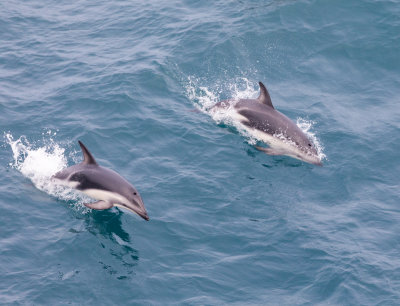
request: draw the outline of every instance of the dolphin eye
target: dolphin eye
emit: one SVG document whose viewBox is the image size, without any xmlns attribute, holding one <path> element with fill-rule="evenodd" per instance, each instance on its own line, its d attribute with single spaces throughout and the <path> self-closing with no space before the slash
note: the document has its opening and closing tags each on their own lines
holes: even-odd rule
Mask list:
<svg viewBox="0 0 400 306">
<path fill-rule="evenodd" d="M 137 193 L 135 192 L 132 194 L 137 195 Z"/>
<path fill-rule="evenodd" d="M 311 147 L 311 144 L 309 144 L 307 145 Z"/>
</svg>

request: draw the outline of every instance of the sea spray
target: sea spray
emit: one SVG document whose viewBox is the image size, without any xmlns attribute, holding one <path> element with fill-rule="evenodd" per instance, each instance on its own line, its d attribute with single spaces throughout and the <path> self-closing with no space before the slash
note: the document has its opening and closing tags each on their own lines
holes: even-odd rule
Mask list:
<svg viewBox="0 0 400 306">
<path fill-rule="evenodd" d="M 315 121 L 307 120 L 303 118 L 299 117 L 296 122 L 297 126 L 306 134 L 309 139 L 311 139 L 314 145 L 317 150 L 318 155 L 321 160 L 326 159 L 327 159 L 326 155 L 324 153 L 324 148 L 320 141 L 316 135 L 312 128 L 316 123 Z"/>
<path fill-rule="evenodd" d="M 44 138 L 41 144 L 35 143 L 31 143 L 26 137 L 22 136 L 15 140 L 11 133 L 5 133 L 6 142 L 11 146 L 13 157 L 13 161 L 9 165 L 13 168 L 19 171 L 22 175 L 31 180 L 34 186 L 40 190 L 45 192 L 52 196 L 65 201 L 71 201 L 77 210 L 88 211 L 82 204 L 93 200 L 78 191 L 54 183 L 50 178 L 57 172 L 68 166 L 66 153 L 64 148 L 59 145 L 52 137 L 55 133 L 43 133 Z"/>
</svg>

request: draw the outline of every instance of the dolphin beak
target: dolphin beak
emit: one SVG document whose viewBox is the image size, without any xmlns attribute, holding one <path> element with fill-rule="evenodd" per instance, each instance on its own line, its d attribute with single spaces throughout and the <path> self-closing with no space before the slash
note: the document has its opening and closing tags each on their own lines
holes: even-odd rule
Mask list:
<svg viewBox="0 0 400 306">
<path fill-rule="evenodd" d="M 143 214 L 142 212 L 140 213 L 136 212 L 138 215 L 147 221 L 149 221 L 149 218 L 147 213 L 146 210 Z"/>
<path fill-rule="evenodd" d="M 313 163 L 314 165 L 321 166 L 322 168 L 323 165 L 321 161 Z"/>
<path fill-rule="evenodd" d="M 124 208 L 130 211 L 135 213 L 147 221 L 149 221 L 149 217 L 145 209 L 142 210 L 142 209 L 137 208 L 137 206 L 133 207 L 129 207 L 125 205 L 124 206 L 120 205 L 116 205 L 122 208 Z"/>
<path fill-rule="evenodd" d="M 149 217 L 145 208 L 144 205 L 144 204 L 140 197 L 137 202 L 135 199 L 132 204 L 124 207 L 137 214 L 141 217 L 147 221 L 149 221 Z"/>
</svg>

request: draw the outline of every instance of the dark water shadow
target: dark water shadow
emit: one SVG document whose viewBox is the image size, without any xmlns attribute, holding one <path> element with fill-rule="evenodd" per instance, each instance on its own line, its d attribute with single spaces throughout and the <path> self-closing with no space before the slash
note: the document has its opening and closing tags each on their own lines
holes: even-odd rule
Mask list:
<svg viewBox="0 0 400 306">
<path fill-rule="evenodd" d="M 139 259 L 139 253 L 136 249 L 132 247 L 132 240 L 130 235 L 124 230 L 121 218 L 124 214 L 117 209 L 109 209 L 111 210 L 96 211 L 94 210 L 84 216 L 84 225 L 85 229 L 96 238 L 100 246 L 100 250 L 98 253 L 99 258 L 98 262 L 105 271 L 112 276 L 121 280 L 130 278 L 134 274 L 134 268 L 138 265 Z"/>
<path fill-rule="evenodd" d="M 86 219 L 85 217 L 86 228 L 89 232 L 96 236 L 101 236 L 109 239 L 112 241 L 117 242 L 116 237 L 118 237 L 123 241 L 129 243 L 131 240 L 130 235 L 123 229 L 121 220 L 122 214 L 120 211 L 112 209 L 113 210 L 103 210 L 99 211 L 93 210 L 88 214 Z"/>
</svg>

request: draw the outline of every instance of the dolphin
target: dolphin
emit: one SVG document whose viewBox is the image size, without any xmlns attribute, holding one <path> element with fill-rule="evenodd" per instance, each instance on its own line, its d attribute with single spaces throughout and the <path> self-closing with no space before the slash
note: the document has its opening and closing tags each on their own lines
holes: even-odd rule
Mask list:
<svg viewBox="0 0 400 306">
<path fill-rule="evenodd" d="M 315 165 L 322 166 L 321 160 L 313 143 L 296 124 L 283 114 L 275 109 L 273 105 L 269 94 L 263 83 L 259 81 L 260 91 L 260 96 L 256 99 L 225 100 L 217 103 L 212 107 L 211 111 L 215 112 L 221 109 L 228 109 L 233 111 L 233 118 L 242 124 L 244 129 L 251 135 L 269 145 L 268 148 L 256 146 L 257 149 L 271 155 L 286 155 Z"/>
<path fill-rule="evenodd" d="M 80 164 L 77 164 L 57 172 L 51 179 L 56 183 L 76 189 L 84 193 L 93 198 L 99 200 L 96 202 L 83 204 L 89 208 L 99 210 L 109 209 L 114 206 L 124 208 L 137 214 L 148 222 L 149 218 L 139 192 L 133 186 L 117 173 L 110 169 L 99 166 L 92 155 L 81 141 L 78 141 L 82 151 L 84 159 Z"/>
</svg>

